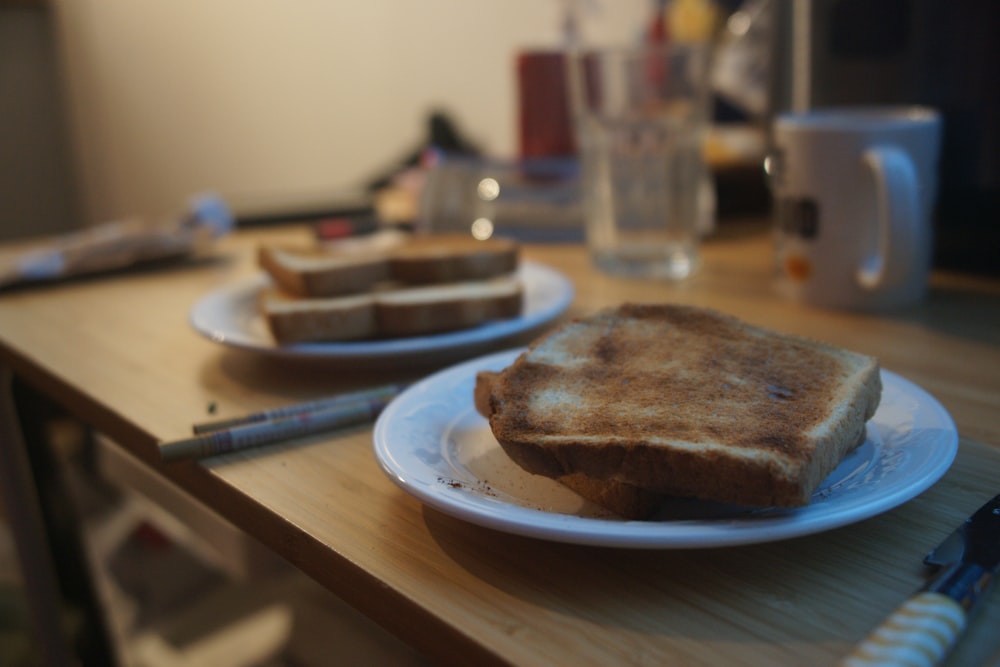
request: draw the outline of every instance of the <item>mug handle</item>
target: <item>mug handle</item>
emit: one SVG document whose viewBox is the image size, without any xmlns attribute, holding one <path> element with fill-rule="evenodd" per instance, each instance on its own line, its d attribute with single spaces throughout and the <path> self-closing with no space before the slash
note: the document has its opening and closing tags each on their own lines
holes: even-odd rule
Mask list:
<svg viewBox="0 0 1000 667">
<path fill-rule="evenodd" d="M 877 226 L 877 238 L 874 250 L 863 259 L 856 275 L 858 283 L 863 287 L 870 290 L 889 287 L 902 281 L 910 271 L 911 265 L 917 258 L 923 232 L 920 226 L 920 207 L 916 169 L 909 155 L 901 149 L 890 146 L 878 146 L 865 151 L 861 161 L 872 173 L 876 188 Z"/>
</svg>

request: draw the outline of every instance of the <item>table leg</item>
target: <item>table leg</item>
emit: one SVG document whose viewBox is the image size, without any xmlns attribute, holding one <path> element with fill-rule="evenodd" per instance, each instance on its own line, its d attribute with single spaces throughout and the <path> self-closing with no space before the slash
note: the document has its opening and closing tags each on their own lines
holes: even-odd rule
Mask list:
<svg viewBox="0 0 1000 667">
<path fill-rule="evenodd" d="M 79 521 L 74 512 L 46 433 L 45 425 L 54 415 L 55 406 L 28 386 L 18 381 L 8 369 L 0 367 L 0 492 L 9 517 L 28 600 L 28 606 L 41 660 L 47 665 L 113 665 L 117 662 L 109 641 L 103 615 L 93 588 L 86 552 L 82 547 Z M 81 621 L 71 640 L 66 627 L 67 609 L 75 610 Z"/>
</svg>

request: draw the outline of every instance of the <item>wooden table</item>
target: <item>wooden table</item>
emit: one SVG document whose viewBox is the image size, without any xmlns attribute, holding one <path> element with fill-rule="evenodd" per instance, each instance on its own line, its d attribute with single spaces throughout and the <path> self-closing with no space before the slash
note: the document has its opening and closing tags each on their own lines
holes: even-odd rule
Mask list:
<svg viewBox="0 0 1000 667">
<path fill-rule="evenodd" d="M 809 308 L 783 301 L 772 292 L 770 239 L 761 228 L 732 230 L 705 244 L 703 270 L 686 283 L 666 284 L 618 279 L 595 273 L 580 246 L 528 246 L 523 255 L 564 272 L 577 286 L 569 317 L 626 300 L 683 302 L 714 307 L 763 326 L 817 338 L 879 357 L 883 366 L 926 388 L 952 413 L 960 433 L 959 453 L 951 470 L 934 487 L 896 509 L 856 524 L 811 536 L 751 546 L 687 550 L 636 550 L 568 545 L 505 534 L 466 523 L 427 508 L 386 479 L 373 457 L 371 428 L 360 428 L 198 462 L 160 464 L 156 443 L 186 436 L 192 424 L 398 379 L 416 379 L 434 369 L 414 368 L 357 371 L 319 361 L 280 360 L 225 347 L 198 336 L 187 323 L 189 308 L 201 296 L 255 270 L 251 254 L 257 242 L 309 239 L 303 227 L 241 232 L 223 240 L 212 257 L 195 263 L 0 294 L 0 362 L 32 387 L 117 443 L 432 659 L 440 664 L 623 665 L 702 664 L 830 665 L 922 583 L 922 556 L 1000 486 L 1000 281 L 935 274 L 930 295 L 923 305 L 884 315 L 851 314 Z M 1000 594 L 993 593 L 952 659 L 952 665 L 975 665 L 1000 661 Z M 6 457 L 16 456 L 16 441 L 5 439 Z"/>
</svg>

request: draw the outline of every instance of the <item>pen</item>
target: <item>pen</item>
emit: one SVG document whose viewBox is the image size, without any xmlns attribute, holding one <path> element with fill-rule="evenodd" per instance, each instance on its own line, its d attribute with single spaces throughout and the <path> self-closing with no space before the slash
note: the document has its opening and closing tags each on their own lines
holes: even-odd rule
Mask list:
<svg viewBox="0 0 1000 667">
<path fill-rule="evenodd" d="M 397 393 L 386 391 L 380 394 L 349 398 L 311 410 L 301 410 L 284 416 L 263 421 L 256 421 L 207 432 L 193 437 L 159 444 L 160 458 L 164 463 L 188 459 L 197 459 L 265 445 L 290 439 L 368 422 L 376 418 Z"/>
<path fill-rule="evenodd" d="M 384 398 L 391 399 L 408 386 L 404 384 L 391 384 L 372 389 L 330 397 L 284 407 L 265 410 L 245 416 L 193 425 L 193 433 L 197 435 L 250 424 L 270 421 L 304 413 L 314 412 L 361 401 L 376 400 Z"/>
</svg>

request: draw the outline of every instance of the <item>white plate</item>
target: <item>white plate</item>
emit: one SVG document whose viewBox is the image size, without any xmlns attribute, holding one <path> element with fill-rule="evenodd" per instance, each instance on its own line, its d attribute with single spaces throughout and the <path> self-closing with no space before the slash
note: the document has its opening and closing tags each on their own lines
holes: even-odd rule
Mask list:
<svg viewBox="0 0 1000 667">
<path fill-rule="evenodd" d="M 519 273 L 525 288 L 524 310 L 520 317 L 486 323 L 477 327 L 446 333 L 387 340 L 279 345 L 274 342 L 256 307 L 255 300 L 257 291 L 268 282 L 267 276 L 263 274 L 211 292 L 196 303 L 190 313 L 190 322 L 197 331 L 215 341 L 231 346 L 280 356 L 317 357 L 334 360 L 349 360 L 353 363 L 368 361 L 397 361 L 404 358 L 426 362 L 442 359 L 468 357 L 513 336 L 529 332 L 553 320 L 565 311 L 573 300 L 574 290 L 572 284 L 564 275 L 546 266 L 531 262 L 522 262 Z"/>
<path fill-rule="evenodd" d="M 608 515 L 556 482 L 524 472 L 509 460 L 492 436 L 487 421 L 476 413 L 473 403 L 474 374 L 481 370 L 500 370 L 515 360 L 518 349 L 474 359 L 437 373 L 410 387 L 387 407 L 375 424 L 374 451 L 381 467 L 396 484 L 431 507 L 476 524 L 513 533 L 563 542 L 637 548 L 679 548 L 712 547 L 771 541 L 820 532 L 874 516 L 902 504 L 928 488 L 948 470 L 957 452 L 958 435 L 950 415 L 936 400 L 919 387 L 891 372 L 882 370 L 883 392 L 880 406 L 869 424 L 866 442 L 846 458 L 813 495 L 809 506 L 793 509 L 754 509 L 679 499 L 654 521 L 627 521 Z"/>
</svg>

